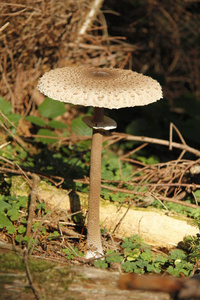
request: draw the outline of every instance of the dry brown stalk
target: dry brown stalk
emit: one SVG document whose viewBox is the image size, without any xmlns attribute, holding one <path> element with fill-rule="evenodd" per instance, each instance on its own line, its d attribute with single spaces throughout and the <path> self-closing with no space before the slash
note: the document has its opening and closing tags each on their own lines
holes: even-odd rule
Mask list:
<svg viewBox="0 0 200 300">
<path fill-rule="evenodd" d="M 30 200 L 28 212 L 28 219 L 27 224 L 26 235 L 30 237 L 32 228 L 34 215 L 35 211 L 37 197 L 38 191 L 38 186 L 40 181 L 40 177 L 38 175 L 34 174 L 32 176 L 32 190 L 30 196 Z"/>
</svg>

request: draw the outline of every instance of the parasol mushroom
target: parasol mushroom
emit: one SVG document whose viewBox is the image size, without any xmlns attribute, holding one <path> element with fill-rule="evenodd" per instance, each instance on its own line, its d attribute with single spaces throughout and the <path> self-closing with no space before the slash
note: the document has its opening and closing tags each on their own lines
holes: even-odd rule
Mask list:
<svg viewBox="0 0 200 300">
<path fill-rule="evenodd" d="M 38 88 L 42 93 L 51 98 L 76 105 L 90 106 L 94 107 L 94 112 L 92 117 L 84 117 L 83 120 L 89 127 L 93 128 L 92 142 L 91 147 L 90 176 L 90 184 L 88 210 L 87 239 L 87 245 L 88 249 L 86 254 L 86 258 L 97 257 L 101 257 L 103 254 L 99 223 L 100 192 L 101 180 L 101 158 L 103 135 L 104 130 L 108 130 L 116 128 L 116 124 L 114 120 L 104 116 L 104 108 L 117 109 L 127 107 L 141 106 L 149 104 L 162 98 L 162 90 L 160 84 L 155 80 L 150 77 L 128 70 L 109 68 L 96 68 L 92 67 L 88 68 L 83 66 L 73 66 L 69 67 L 65 67 L 52 70 L 44 74 L 40 79 L 38 84 Z"/>
</svg>

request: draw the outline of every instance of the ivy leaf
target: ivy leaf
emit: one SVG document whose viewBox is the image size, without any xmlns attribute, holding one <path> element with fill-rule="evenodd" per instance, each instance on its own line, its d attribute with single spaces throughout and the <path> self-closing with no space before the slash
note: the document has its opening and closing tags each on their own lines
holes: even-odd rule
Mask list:
<svg viewBox="0 0 200 300">
<path fill-rule="evenodd" d="M 74 133 L 78 135 L 87 136 L 91 136 L 92 134 L 92 129 L 87 126 L 82 120 L 82 117 L 78 117 L 74 119 L 71 123 L 71 128 Z"/>
<path fill-rule="evenodd" d="M 37 132 L 37 136 L 39 136 L 35 138 L 35 141 L 45 143 L 45 144 L 48 143 L 55 143 L 57 140 L 57 138 L 53 138 L 54 137 L 56 137 L 56 134 L 51 131 L 47 129 L 41 129 Z M 43 137 L 38 137 L 40 136 L 45 136 Z M 48 138 L 48 137 L 52 137 L 52 138 Z"/>
<path fill-rule="evenodd" d="M 0 97 L 0 110 L 3 114 L 7 115 L 11 113 L 12 111 L 12 107 L 10 103 L 6 101 L 3 97 Z"/>
<path fill-rule="evenodd" d="M 46 125 L 45 121 L 41 118 L 36 116 L 28 116 L 24 119 L 38 126 L 45 126 Z"/>
<path fill-rule="evenodd" d="M 6 216 L 4 213 L 0 212 L 0 229 L 6 228 L 7 232 L 10 234 L 16 233 L 15 232 L 16 230 L 12 223 Z"/>
<path fill-rule="evenodd" d="M 65 104 L 62 102 L 53 100 L 53 99 L 47 97 L 44 101 L 38 108 L 39 111 L 41 115 L 42 116 L 46 118 L 54 118 L 58 116 L 63 115 L 66 111 Z"/>
<path fill-rule="evenodd" d="M 54 128 L 55 129 L 65 129 L 69 127 L 64 123 L 60 121 L 55 120 L 51 120 L 47 125 L 50 127 Z"/>
<path fill-rule="evenodd" d="M 13 124 L 14 122 L 14 124 L 16 127 L 19 121 L 22 117 L 21 115 L 17 114 L 8 114 L 7 117 Z"/>
</svg>

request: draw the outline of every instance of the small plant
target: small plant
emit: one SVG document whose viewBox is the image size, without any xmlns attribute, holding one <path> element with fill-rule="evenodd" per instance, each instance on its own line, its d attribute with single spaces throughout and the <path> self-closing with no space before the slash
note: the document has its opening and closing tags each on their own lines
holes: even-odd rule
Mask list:
<svg viewBox="0 0 200 300">
<path fill-rule="evenodd" d="M 187 276 L 189 276 L 194 267 L 194 265 L 188 261 L 189 259 L 188 255 L 182 250 L 178 249 L 175 249 L 169 253 L 168 257 L 168 261 L 171 265 L 168 267 L 166 271 L 170 274 L 174 276 L 180 276 L 181 274 Z"/>
<path fill-rule="evenodd" d="M 83 257 L 84 255 L 83 253 L 78 250 L 79 249 L 73 246 L 68 247 L 70 248 L 62 249 L 62 252 L 64 252 L 66 256 L 67 259 L 70 260 L 74 258 L 75 257 Z"/>
<path fill-rule="evenodd" d="M 25 196 L 8 196 L 0 195 L 0 229 L 4 228 L 4 226 L 9 234 L 12 234 L 17 231 L 13 223 L 15 221 L 20 221 L 20 209 L 22 209 L 26 207 L 28 200 L 29 199 Z M 19 229 L 22 230 L 22 229 L 23 228 Z"/>
<path fill-rule="evenodd" d="M 125 238 L 121 245 L 122 249 L 121 253 L 117 253 L 113 251 L 108 251 L 106 257 L 102 260 L 98 260 L 94 262 L 94 266 L 100 268 L 106 269 L 114 263 L 120 263 L 122 268 L 125 272 L 132 273 L 140 274 L 149 273 L 161 273 L 166 272 L 174 276 L 180 276 L 181 274 L 185 276 L 189 276 L 193 270 L 194 264 L 192 261 L 195 255 L 189 255 L 181 249 L 175 249 L 170 251 L 168 255 L 162 254 L 155 255 L 151 250 L 150 246 L 144 243 L 142 239 L 137 235 L 133 235 L 135 236 Z M 199 243 L 197 246 L 199 247 Z"/>
</svg>

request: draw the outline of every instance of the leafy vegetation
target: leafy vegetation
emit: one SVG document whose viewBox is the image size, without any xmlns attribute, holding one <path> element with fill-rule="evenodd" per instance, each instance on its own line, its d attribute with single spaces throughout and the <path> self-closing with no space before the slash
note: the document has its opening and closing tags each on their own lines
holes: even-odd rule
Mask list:
<svg viewBox="0 0 200 300">
<path fill-rule="evenodd" d="M 120 253 L 108 250 L 105 259 L 101 259 L 94 262 L 95 266 L 103 269 L 108 268 L 108 266 L 114 263 L 120 263 L 122 268 L 126 272 L 133 272 L 137 274 L 152 273 L 162 273 L 166 272 L 172 275 L 177 276 L 183 275 L 188 277 L 194 269 L 194 256 L 189 253 L 189 255 L 184 250 L 180 249 L 175 249 L 170 251 L 168 255 L 164 254 L 154 254 L 151 250 L 150 246 L 144 243 L 143 239 L 137 235 L 130 237 L 126 237 L 123 241 L 121 245 L 121 249 Z M 194 251 L 199 251 L 199 242 L 198 238 L 187 237 L 186 242 L 189 248 L 191 245 L 191 240 L 195 239 L 195 240 L 198 245 Z M 200 253 L 198 252 L 198 258 Z M 189 252 L 191 251 L 191 247 L 190 249 Z"/>
</svg>

